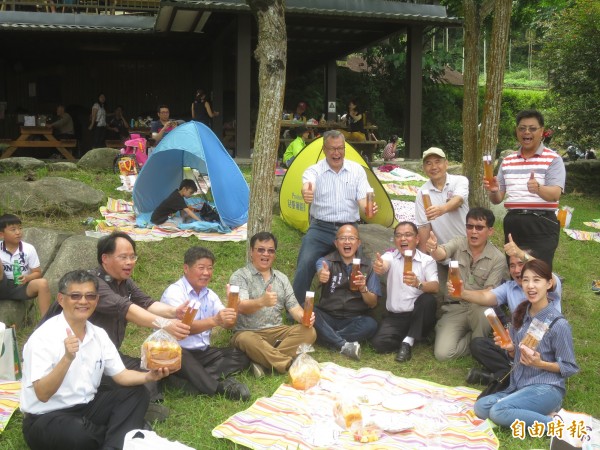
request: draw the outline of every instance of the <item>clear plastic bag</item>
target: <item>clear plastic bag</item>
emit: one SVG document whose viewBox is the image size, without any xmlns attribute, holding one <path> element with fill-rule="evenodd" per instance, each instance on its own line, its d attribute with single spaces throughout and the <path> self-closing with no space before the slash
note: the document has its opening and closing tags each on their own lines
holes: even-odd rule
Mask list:
<svg viewBox="0 0 600 450">
<path fill-rule="evenodd" d="M 300 344 L 297 351 L 298 355 L 289 370 L 289 374 L 292 385 L 295 389 L 302 390 L 307 390 L 319 383 L 320 377 L 320 369 L 318 363 L 307 353 L 315 350 L 310 344 Z"/>
<path fill-rule="evenodd" d="M 170 321 L 160 323 L 161 328 L 150 335 L 143 343 L 141 351 L 141 368 L 147 370 L 167 368 L 172 372 L 181 369 L 181 348 L 174 337 L 162 328 L 168 325 Z"/>
</svg>

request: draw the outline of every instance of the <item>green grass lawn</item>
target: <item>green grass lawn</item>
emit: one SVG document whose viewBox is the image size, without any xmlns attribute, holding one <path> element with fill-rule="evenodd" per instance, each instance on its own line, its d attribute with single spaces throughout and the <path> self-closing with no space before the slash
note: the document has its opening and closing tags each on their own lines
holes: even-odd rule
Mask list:
<svg viewBox="0 0 600 450">
<path fill-rule="evenodd" d="M 600 296 L 591 291 L 591 280 L 600 278 L 600 243 L 575 241 L 561 233 L 559 248 L 555 257 L 554 269 L 565 279 L 563 286 L 563 312 L 572 325 L 577 359 L 581 372 L 568 380 L 568 391 L 563 407 L 573 411 L 582 411 L 600 418 L 600 388 L 597 381 L 600 373 Z M 250 387 L 252 398 L 249 402 L 236 402 L 217 397 L 188 396 L 179 391 L 166 390 L 166 403 L 171 409 L 171 417 L 165 422 L 154 427 L 159 435 L 182 442 L 197 449 L 231 449 L 240 447 L 230 442 L 213 438 L 210 430 L 236 412 L 246 409 L 259 397 L 271 395 L 280 384 L 287 381 L 287 376 L 269 376 L 258 380 L 245 373 L 238 377 Z M 215 273 L 210 287 L 223 297 L 225 285 L 231 273 L 245 264 L 245 242 L 231 243 L 198 242 L 194 237 L 187 239 L 166 239 L 160 242 L 138 243 L 139 260 L 133 278 L 144 290 L 155 298 L 159 298 L 165 288 L 181 276 L 183 254 L 189 246 L 201 244 L 212 250 L 216 256 Z M 377 355 L 366 345 L 360 362 L 352 361 L 334 352 L 318 347 L 313 355 L 319 362 L 331 361 L 351 368 L 368 367 L 389 371 L 398 376 L 420 378 L 447 385 L 463 385 L 468 368 L 475 366 L 470 357 L 442 363 L 434 359 L 431 345 L 416 346 L 410 362 L 401 365 L 394 361 L 394 355 Z M 272 230 L 280 240 L 275 266 L 292 279 L 302 234 L 289 228 L 276 216 Z M 561 203 L 576 208 L 570 228 L 590 230 L 582 222 L 600 218 L 599 199 L 572 194 L 563 196 Z M 87 227 L 81 223 L 88 216 L 100 217 L 99 212 L 89 212 L 72 217 L 22 216 L 25 227 L 37 226 L 58 228 L 83 233 Z M 127 198 L 127 194 L 114 190 L 118 183 L 117 177 L 111 174 L 88 174 L 81 171 L 59 175 L 82 180 L 116 198 Z M 21 434 L 21 414 L 16 412 L 0 439 L 0 449 L 27 449 Z M 549 439 L 526 439 L 522 441 L 511 437 L 510 431 L 495 429 L 502 449 L 549 448 Z M 130 324 L 123 349 L 126 354 L 139 355 L 141 343 L 150 332 Z M 219 329 L 214 340 L 215 345 L 227 345 L 229 332 Z M 29 327 L 18 332 L 21 348 L 31 331 Z M 501 222 L 497 225 L 494 240 L 499 245 L 502 235 Z"/>
</svg>

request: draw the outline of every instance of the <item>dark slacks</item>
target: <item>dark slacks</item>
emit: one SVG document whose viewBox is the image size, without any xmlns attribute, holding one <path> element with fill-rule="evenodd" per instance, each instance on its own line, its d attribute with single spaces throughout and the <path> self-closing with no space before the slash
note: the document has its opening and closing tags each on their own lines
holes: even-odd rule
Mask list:
<svg viewBox="0 0 600 450">
<path fill-rule="evenodd" d="M 495 344 L 491 338 L 483 337 L 472 338 L 470 345 L 470 352 L 474 359 L 480 363 L 483 367 L 494 375 L 497 380 L 502 379 L 510 370 L 510 362 L 505 351 Z"/>
<path fill-rule="evenodd" d="M 510 233 L 514 242 L 521 248 L 529 248 L 532 252 L 533 256 L 546 262 L 552 267 L 552 261 L 559 241 L 560 225 L 555 213 L 552 211 L 545 212 L 541 211 L 535 214 L 521 214 L 509 211 L 504 219 L 504 224 L 505 242 L 508 242 L 508 234 Z"/>
<path fill-rule="evenodd" d="M 416 342 L 426 337 L 434 327 L 436 322 L 436 315 L 437 303 L 434 294 L 423 293 L 415 301 L 413 311 L 399 313 L 387 312 L 371 342 L 376 352 L 381 353 L 393 352 L 398 350 L 404 338 L 408 336 L 414 338 Z"/>
<path fill-rule="evenodd" d="M 182 365 L 181 369 L 170 377 L 180 378 L 184 380 L 201 393 L 209 395 L 214 395 L 217 389 L 218 383 L 220 378 L 224 378 L 234 373 L 242 371 L 249 367 L 250 361 L 246 354 L 235 348 L 222 348 L 210 347 L 204 350 L 192 350 L 182 349 Z"/>
<path fill-rule="evenodd" d="M 141 386 L 134 387 L 122 387 L 98 392 L 92 401 L 87 404 L 76 406 L 39 415 L 25 414 L 22 426 L 23 434 L 26 442 L 32 450 L 89 450 L 101 448 L 111 448 L 122 449 L 124 441 L 125 434 L 133 429 L 142 428 L 145 414 L 149 403 L 148 391 Z"/>
</svg>

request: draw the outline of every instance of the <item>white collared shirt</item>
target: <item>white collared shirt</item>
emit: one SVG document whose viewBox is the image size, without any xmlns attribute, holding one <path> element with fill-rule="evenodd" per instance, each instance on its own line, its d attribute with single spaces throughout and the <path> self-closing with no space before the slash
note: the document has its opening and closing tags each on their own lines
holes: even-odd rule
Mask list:
<svg viewBox="0 0 600 450">
<path fill-rule="evenodd" d="M 58 363 L 65 354 L 64 340 L 67 336 L 66 328 L 70 328 L 63 313 L 47 321 L 31 335 L 24 347 L 23 354 L 23 375 L 20 399 L 20 407 L 23 412 L 34 414 L 42 414 L 71 407 L 77 405 L 89 403 L 95 396 L 103 374 L 113 376 L 124 371 L 125 367 L 116 348 L 103 329 L 87 322 L 84 340 L 80 344 L 79 350 L 57 392 L 45 403 L 41 402 L 37 397 L 33 386 L 34 382 L 48 375 Z"/>
<path fill-rule="evenodd" d="M 196 314 L 194 320 L 201 320 L 215 316 L 219 311 L 225 308 L 216 293 L 208 288 L 203 288 L 198 294 L 193 288 L 184 276 L 174 283 L 169 286 L 164 292 L 160 301 L 169 305 L 176 307 L 182 304 L 187 300 L 199 302 L 200 307 Z M 190 350 L 203 350 L 210 346 L 211 329 L 201 333 L 191 334 L 186 338 L 179 341 L 180 347 Z"/>
</svg>

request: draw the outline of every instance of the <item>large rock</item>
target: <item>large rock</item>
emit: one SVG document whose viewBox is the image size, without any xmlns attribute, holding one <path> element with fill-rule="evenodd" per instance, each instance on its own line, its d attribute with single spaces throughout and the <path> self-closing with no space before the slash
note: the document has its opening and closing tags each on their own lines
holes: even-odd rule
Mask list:
<svg viewBox="0 0 600 450">
<path fill-rule="evenodd" d="M 22 212 L 44 214 L 50 214 L 69 215 L 88 210 L 95 210 L 105 202 L 105 194 L 101 191 L 92 188 L 84 183 L 59 177 L 47 177 L 37 181 L 28 182 L 10 180 L 0 181 L 0 190 L 3 194 L 0 198 L 0 210 L 17 213 Z"/>
<path fill-rule="evenodd" d="M 35 248 L 40 260 L 42 274 L 45 273 L 50 263 L 55 257 L 64 240 L 73 235 L 74 233 L 44 228 L 25 228 L 23 232 L 23 241 L 32 244 Z"/>
<path fill-rule="evenodd" d="M 77 162 L 78 166 L 82 169 L 99 171 L 112 170 L 115 157 L 119 154 L 120 150 L 109 148 L 97 148 L 89 151 Z"/>
<path fill-rule="evenodd" d="M 44 276 L 48 281 L 53 298 L 55 297 L 58 291 L 58 282 L 63 275 L 73 270 L 82 269 L 91 269 L 97 266 L 97 239 L 80 235 L 75 235 L 64 240 L 59 250 L 46 272 Z"/>
<path fill-rule="evenodd" d="M 54 172 L 61 171 L 71 171 L 78 170 L 78 168 L 77 164 L 69 161 L 60 161 L 48 164 L 47 169 L 48 167 L 48 171 Z"/>
<path fill-rule="evenodd" d="M 10 157 L 5 159 L 0 159 L 0 171 L 19 170 L 34 170 L 46 167 L 46 163 L 38 159 L 29 157 Z"/>
</svg>

